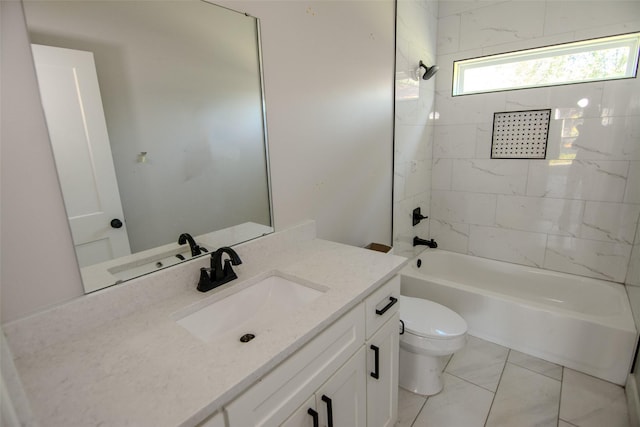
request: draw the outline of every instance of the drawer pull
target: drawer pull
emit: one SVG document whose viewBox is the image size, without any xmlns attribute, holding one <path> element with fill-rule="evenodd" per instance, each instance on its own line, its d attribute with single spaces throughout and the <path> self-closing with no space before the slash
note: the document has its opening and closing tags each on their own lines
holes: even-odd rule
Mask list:
<svg viewBox="0 0 640 427">
<path fill-rule="evenodd" d="M 328 422 L 327 426 L 329 427 L 333 427 L 333 423 L 332 404 L 332 400 L 328 397 L 326 395 L 322 395 L 321 399 L 326 403 L 327 407 L 327 416 Z"/>
<path fill-rule="evenodd" d="M 374 351 L 374 371 L 369 374 L 375 379 L 379 379 L 379 347 L 372 345 L 371 344 L 370 349 Z"/>
<path fill-rule="evenodd" d="M 312 418 L 313 420 L 313 427 L 319 427 L 319 421 L 318 412 L 311 408 L 309 408 L 307 412 Z"/>
<path fill-rule="evenodd" d="M 390 300 L 388 304 L 380 310 L 376 309 L 375 313 L 378 315 L 382 315 L 388 311 L 392 306 L 398 302 L 398 299 L 392 296 L 389 296 L 389 300 Z"/>
</svg>

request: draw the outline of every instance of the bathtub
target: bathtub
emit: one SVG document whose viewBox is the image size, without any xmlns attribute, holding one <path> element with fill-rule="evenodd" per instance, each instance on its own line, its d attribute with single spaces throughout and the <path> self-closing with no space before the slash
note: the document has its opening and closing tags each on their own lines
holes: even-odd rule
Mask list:
<svg viewBox="0 0 640 427">
<path fill-rule="evenodd" d="M 440 250 L 427 249 L 405 266 L 401 272 L 401 294 L 435 301 L 452 309 L 461 315 L 468 323 L 469 334 L 513 349 L 624 386 L 633 360 L 636 341 L 636 331 L 628 299 L 623 285 L 615 283 L 497 261 Z"/>
</svg>

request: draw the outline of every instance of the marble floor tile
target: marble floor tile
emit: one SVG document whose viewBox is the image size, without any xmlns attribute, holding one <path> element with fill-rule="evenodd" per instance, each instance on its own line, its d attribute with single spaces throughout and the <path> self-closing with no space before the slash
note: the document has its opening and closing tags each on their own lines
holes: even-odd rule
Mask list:
<svg viewBox="0 0 640 427">
<path fill-rule="evenodd" d="M 494 396 L 492 392 L 451 375 L 443 373 L 444 389 L 438 395 L 430 396 L 412 427 L 420 427 L 433 426 L 442 427 L 483 427 Z"/>
<path fill-rule="evenodd" d="M 536 426 L 544 426 L 555 427 L 558 423 L 558 414 L 561 386 L 561 382 L 543 375 L 507 362 L 486 425 L 487 427 Z"/>
<path fill-rule="evenodd" d="M 475 337 L 469 336 L 468 341 L 464 348 L 455 353 L 444 371 L 494 392 L 496 391 L 506 360 L 509 350 L 502 346 L 485 341 Z"/>
<path fill-rule="evenodd" d="M 454 355 L 450 355 L 446 356 L 443 356 L 438 358 L 439 363 L 442 371 L 444 371 L 453 356 Z"/>
<path fill-rule="evenodd" d="M 516 365 L 558 380 L 562 380 L 562 371 L 563 367 L 559 365 L 513 350 L 511 350 L 508 357 L 507 361 Z"/>
<path fill-rule="evenodd" d="M 426 401 L 426 397 L 409 392 L 399 387 L 398 398 L 398 419 L 395 427 L 411 427 Z"/>
<path fill-rule="evenodd" d="M 551 426 L 564 427 L 629 427 L 626 397 L 622 387 L 598 379 L 471 336 L 467 346 L 450 359 L 444 373 L 445 387 L 440 394 L 427 398 L 399 389 L 399 416 L 397 427 L 466 427 L 470 426 L 505 427 Z M 495 381 L 495 394 L 489 388 Z M 445 364 L 448 358 L 442 358 L 441 363 Z"/>
<path fill-rule="evenodd" d="M 563 377 L 560 407 L 560 418 L 568 423 L 581 427 L 597 427 L 606 425 L 608 427 L 629 427 L 629 420 L 624 389 L 619 386 L 570 369 L 565 368 Z"/>
</svg>

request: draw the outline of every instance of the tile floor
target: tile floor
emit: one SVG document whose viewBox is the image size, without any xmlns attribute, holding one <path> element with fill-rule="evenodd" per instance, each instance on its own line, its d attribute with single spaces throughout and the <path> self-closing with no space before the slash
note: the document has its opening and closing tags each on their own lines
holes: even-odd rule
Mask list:
<svg viewBox="0 0 640 427">
<path fill-rule="evenodd" d="M 399 418 L 396 427 L 483 427 L 526 427 L 531 426 L 578 427 L 629 427 L 626 399 L 623 388 L 567 368 L 470 336 L 467 345 L 448 360 L 442 360 L 446 365 L 444 376 L 445 389 L 437 395 L 427 398 L 399 389 Z"/>
</svg>

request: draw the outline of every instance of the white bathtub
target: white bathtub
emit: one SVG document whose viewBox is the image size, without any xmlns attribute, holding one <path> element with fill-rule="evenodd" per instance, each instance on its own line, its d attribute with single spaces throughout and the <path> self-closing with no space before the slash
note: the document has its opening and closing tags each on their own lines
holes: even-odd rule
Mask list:
<svg viewBox="0 0 640 427">
<path fill-rule="evenodd" d="M 636 331 L 628 299 L 623 285 L 615 283 L 502 262 L 440 250 L 428 249 L 409 263 L 401 272 L 401 294 L 427 299 L 443 304 L 457 312 L 467 321 L 471 335 L 622 385 L 626 382 L 634 354 L 636 339 Z M 421 268 L 416 266 L 421 259 Z"/>
</svg>

